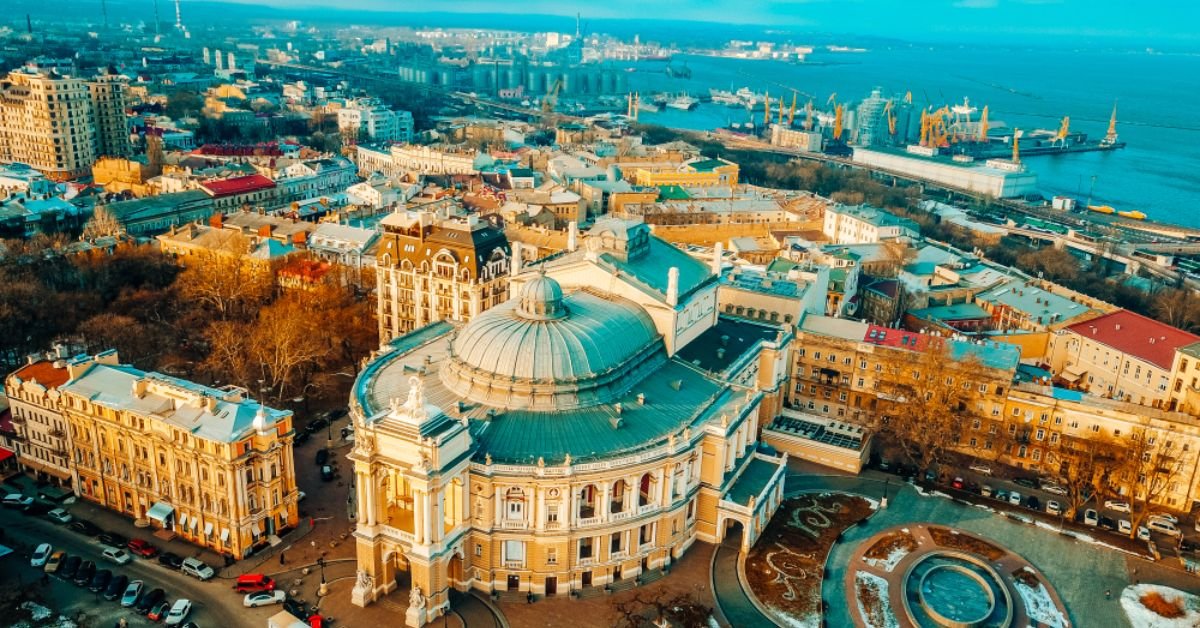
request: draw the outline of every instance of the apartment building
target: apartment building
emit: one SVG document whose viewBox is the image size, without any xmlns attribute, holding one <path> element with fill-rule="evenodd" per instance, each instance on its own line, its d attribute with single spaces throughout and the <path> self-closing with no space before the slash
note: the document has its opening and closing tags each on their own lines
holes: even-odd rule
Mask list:
<svg viewBox="0 0 1200 628">
<path fill-rule="evenodd" d="M 839 204 L 825 209 L 822 231 L 824 235 L 836 244 L 853 244 L 872 243 L 909 238 L 919 237 L 919 226 L 911 220 L 899 217 L 886 211 L 866 205 L 843 205 Z"/>
<path fill-rule="evenodd" d="M 31 358 L 29 362 L 6 377 L 4 391 L 9 401 L 14 431 L 20 442 L 17 458 L 18 467 L 38 479 L 62 487 L 71 488 L 73 476 L 70 466 L 70 442 L 66 419 L 61 412 L 59 387 L 69 379 L 65 351 L 60 347 L 57 352 L 41 359 Z"/>
<path fill-rule="evenodd" d="M 393 142 L 411 143 L 413 137 L 414 125 L 411 111 L 393 111 L 377 99 L 369 98 L 351 100 L 337 113 L 339 132 L 358 141 Z"/>
</svg>

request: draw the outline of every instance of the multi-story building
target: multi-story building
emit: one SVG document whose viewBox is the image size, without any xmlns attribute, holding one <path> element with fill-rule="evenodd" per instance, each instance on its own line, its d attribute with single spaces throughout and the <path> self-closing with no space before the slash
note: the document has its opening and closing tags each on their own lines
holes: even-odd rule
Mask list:
<svg viewBox="0 0 1200 628">
<path fill-rule="evenodd" d="M 632 171 L 633 184 L 642 187 L 674 186 L 695 187 L 706 187 L 723 186 L 734 187 L 738 184 L 739 172 L 738 164 L 718 158 L 708 159 L 693 159 L 680 164 L 663 163 L 639 167 Z"/>
<path fill-rule="evenodd" d="M 442 320 L 466 321 L 507 299 L 511 252 L 503 231 L 473 216 L 452 217 L 446 212 L 400 210 L 384 218 L 379 224 L 383 232 L 376 250 L 378 313 L 381 341 L 386 342 L 430 323 Z"/>
<path fill-rule="evenodd" d="M 47 72 L 16 70 L 0 81 L 0 162 L 19 162 L 29 164 L 54 180 L 64 180 L 86 175 L 97 155 L 127 155 L 129 151 L 129 133 L 124 114 L 126 81 L 122 77 L 107 74 L 88 80 Z"/>
<path fill-rule="evenodd" d="M 839 204 L 825 209 L 822 231 L 826 237 L 838 244 L 876 243 L 890 240 L 911 239 L 919 236 L 919 226 L 911 220 L 899 217 L 884 210 L 865 205 L 843 205 Z"/>
<path fill-rule="evenodd" d="M 58 389 L 72 449 L 70 453 L 76 495 L 199 545 L 239 559 L 269 543 L 269 539 L 298 524 L 296 476 L 293 461 L 291 412 L 268 408 L 246 396 L 245 391 L 232 387 L 217 389 L 119 364 L 114 351 L 92 357 L 67 361 L 68 379 Z"/>
<path fill-rule="evenodd" d="M 393 111 L 377 99 L 364 98 L 351 101 L 338 111 L 338 125 L 340 131 L 358 141 L 395 142 L 411 143 L 413 136 L 414 126 L 411 111 Z"/>
<path fill-rule="evenodd" d="M 1172 383 L 1178 350 L 1200 341 L 1200 337 L 1168 325 L 1126 310 L 1120 310 L 1065 327 L 1051 337 L 1050 368 L 1062 382 L 1091 394 L 1154 407 L 1168 407 L 1173 392 Z"/>
<path fill-rule="evenodd" d="M 67 357 L 63 348 L 57 347 L 56 353 L 42 359 L 34 359 L 6 377 L 4 390 L 9 400 L 14 430 L 21 443 L 18 453 L 18 466 L 38 479 L 69 489 L 72 485 L 72 471 L 70 465 L 70 435 L 61 408 L 59 387 L 68 381 Z"/>
<path fill-rule="evenodd" d="M 351 457 L 356 471 L 358 574 L 351 601 L 364 606 L 395 589 L 402 571 L 412 576 L 406 625 L 418 627 L 449 611 L 450 588 L 516 595 L 564 595 L 654 573 L 673 564 L 696 541 L 718 542 L 739 528 L 743 550 L 753 544 L 782 500 L 787 457 L 762 454 L 756 445 L 759 424 L 779 411 L 792 335 L 781 327 L 719 317 L 716 307 L 717 279 L 702 262 L 650 235 L 645 226 L 608 221 L 592 230 L 580 249 L 542 262 L 537 270 L 513 276 L 517 296 L 464 324 L 438 323 L 393 341 L 361 372 L 350 401 L 357 442 Z"/>
</svg>

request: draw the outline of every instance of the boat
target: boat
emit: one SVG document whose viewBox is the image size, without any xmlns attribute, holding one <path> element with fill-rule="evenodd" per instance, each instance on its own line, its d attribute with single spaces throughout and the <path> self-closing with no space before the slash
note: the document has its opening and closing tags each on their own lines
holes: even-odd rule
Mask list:
<svg viewBox="0 0 1200 628">
<path fill-rule="evenodd" d="M 743 105 L 749 107 L 754 107 L 761 103 L 767 97 L 763 94 L 754 93 L 749 87 L 744 87 L 737 90 L 735 94 Z"/>
<path fill-rule="evenodd" d="M 1113 214 L 1117 212 L 1111 206 L 1103 205 L 1088 205 L 1087 208 L 1090 211 L 1098 213 L 1107 214 Z"/>
<path fill-rule="evenodd" d="M 1126 210 L 1124 211 L 1118 211 L 1117 215 L 1122 217 L 1131 219 L 1136 220 L 1145 220 L 1147 216 L 1146 214 L 1140 211 L 1136 210 Z"/>
<path fill-rule="evenodd" d="M 640 112 L 657 113 L 661 111 L 661 108 L 657 105 L 653 103 L 639 100 L 637 107 Z"/>
<path fill-rule="evenodd" d="M 675 98 L 668 101 L 666 106 L 672 108 L 687 111 L 694 109 L 698 105 L 699 100 L 686 94 L 682 94 Z"/>
<path fill-rule="evenodd" d="M 723 90 L 711 89 L 709 90 L 713 104 L 721 104 L 733 107 L 739 107 L 743 105 L 742 100 L 733 92 Z"/>
</svg>

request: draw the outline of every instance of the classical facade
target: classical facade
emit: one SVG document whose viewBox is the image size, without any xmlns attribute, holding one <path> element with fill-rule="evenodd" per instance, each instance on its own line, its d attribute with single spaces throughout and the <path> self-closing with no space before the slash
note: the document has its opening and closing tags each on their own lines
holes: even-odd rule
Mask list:
<svg viewBox="0 0 1200 628">
<path fill-rule="evenodd" d="M 59 387 L 69 379 L 65 355 L 54 355 L 46 359 L 37 359 L 11 373 L 5 380 L 5 393 L 9 400 L 14 430 L 19 439 L 18 466 L 40 479 L 65 487 L 73 485 L 69 454 L 70 446 L 66 420 L 61 412 Z"/>
<path fill-rule="evenodd" d="M 71 445 L 70 457 L 76 495 L 222 554 L 240 558 L 298 524 L 296 483 L 292 454 L 292 413 L 268 408 L 246 397 L 238 388 L 216 389 L 120 364 L 114 351 L 103 354 L 67 361 L 68 380 L 58 388 Z"/>
<path fill-rule="evenodd" d="M 779 413 L 792 335 L 781 327 L 717 316 L 717 281 L 706 265 L 650 235 L 645 225 L 608 220 L 594 227 L 579 248 L 512 277 L 515 297 L 464 323 L 439 322 L 393 340 L 360 374 L 350 398 L 357 439 L 353 454 L 358 510 L 358 580 L 351 597 L 355 604 L 366 605 L 394 591 L 400 571 L 411 574 L 406 623 L 418 627 L 449 610 L 449 588 L 554 596 L 603 586 L 666 568 L 697 540 L 720 542 L 729 530 L 741 529 L 744 549 L 757 538 L 783 497 L 786 458 L 762 453 L 756 441 L 760 423 Z"/>
<path fill-rule="evenodd" d="M 376 248 L 378 316 L 382 343 L 428 324 L 442 320 L 467 321 L 507 298 L 511 252 L 503 231 L 473 216 L 453 217 L 446 212 L 401 210 L 386 217 L 379 223 L 383 232 Z"/>
</svg>

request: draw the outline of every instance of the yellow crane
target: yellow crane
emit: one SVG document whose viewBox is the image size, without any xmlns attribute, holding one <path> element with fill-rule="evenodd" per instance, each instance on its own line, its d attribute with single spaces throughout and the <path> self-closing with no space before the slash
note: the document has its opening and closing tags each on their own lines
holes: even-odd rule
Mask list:
<svg viewBox="0 0 1200 628">
<path fill-rule="evenodd" d="M 987 105 L 985 105 L 982 111 L 980 121 L 980 129 L 978 139 L 979 142 L 988 142 L 989 118 L 989 109 Z"/>
<path fill-rule="evenodd" d="M 769 91 L 764 94 L 764 112 L 763 121 L 764 127 L 770 124 L 770 106 Z"/>
<path fill-rule="evenodd" d="M 893 138 L 895 136 L 897 131 L 896 126 L 897 120 L 893 108 L 893 100 L 888 100 L 885 106 L 884 111 L 887 121 L 889 133 Z"/>
<path fill-rule="evenodd" d="M 1022 133 L 1019 128 L 1015 128 L 1012 137 L 1012 162 L 1015 164 L 1020 164 L 1019 139 L 1021 137 Z"/>
<path fill-rule="evenodd" d="M 794 120 L 794 115 L 796 110 L 797 98 L 797 94 L 795 90 L 793 90 L 793 96 L 791 104 L 788 115 L 788 127 L 792 127 Z"/>
<path fill-rule="evenodd" d="M 785 108 L 785 103 L 783 98 L 781 97 L 778 102 L 779 102 L 778 112 L 777 119 L 777 123 L 781 125 L 783 124 L 783 119 Z"/>
<path fill-rule="evenodd" d="M 813 101 L 811 98 L 806 105 L 806 117 L 805 128 L 807 131 L 811 131 L 813 127 L 814 117 L 814 112 Z"/>
<path fill-rule="evenodd" d="M 921 136 L 920 145 L 928 147 L 941 148 L 949 146 L 947 120 L 950 112 L 947 106 L 932 112 L 922 110 L 921 127 Z"/>
<path fill-rule="evenodd" d="M 1056 141 L 1063 145 L 1066 145 L 1066 139 L 1070 132 L 1070 116 L 1065 116 L 1062 120 L 1060 128 L 1055 138 Z"/>
<path fill-rule="evenodd" d="M 833 132 L 833 139 L 836 141 L 840 141 L 842 134 L 844 106 L 840 103 L 835 106 L 835 116 Z"/>
</svg>

